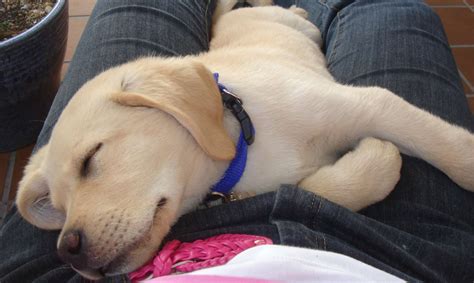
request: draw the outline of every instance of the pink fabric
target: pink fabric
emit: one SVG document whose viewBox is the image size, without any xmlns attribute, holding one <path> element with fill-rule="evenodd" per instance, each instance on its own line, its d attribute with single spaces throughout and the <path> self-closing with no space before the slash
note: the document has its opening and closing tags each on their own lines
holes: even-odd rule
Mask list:
<svg viewBox="0 0 474 283">
<path fill-rule="evenodd" d="M 267 280 L 247 278 L 237 277 L 224 276 L 206 275 L 173 275 L 171 276 L 167 276 L 156 278 L 150 280 L 144 281 L 147 283 L 166 283 L 170 282 L 175 283 L 200 283 L 204 282 L 209 283 L 277 283 L 278 281 Z"/>
<path fill-rule="evenodd" d="M 174 272 L 189 272 L 203 268 L 221 265 L 226 263 L 236 255 L 249 248 L 260 245 L 272 244 L 271 240 L 265 237 L 260 236 L 236 234 L 223 234 L 203 240 L 197 240 L 191 243 L 182 243 L 178 240 L 174 240 L 167 243 L 151 262 L 139 269 L 129 274 L 130 280 L 136 282 L 145 278 L 151 274 L 155 277 L 168 275 Z"/>
</svg>

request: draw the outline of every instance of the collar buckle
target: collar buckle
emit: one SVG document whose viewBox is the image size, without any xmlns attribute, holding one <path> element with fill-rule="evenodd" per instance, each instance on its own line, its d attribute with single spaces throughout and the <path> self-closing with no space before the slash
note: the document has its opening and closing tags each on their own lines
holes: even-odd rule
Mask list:
<svg viewBox="0 0 474 283">
<path fill-rule="evenodd" d="M 238 96 L 227 89 L 225 88 L 224 87 L 221 91 L 230 96 L 223 97 L 223 101 L 227 108 L 227 103 L 237 103 L 241 105 L 243 105 L 243 101 Z"/>
<path fill-rule="evenodd" d="M 220 87 L 221 95 L 223 103 L 232 113 L 239 122 L 240 123 L 244 139 L 247 145 L 251 145 L 254 141 L 255 137 L 255 133 L 253 125 L 250 117 L 244 109 L 243 106 L 243 101 L 236 95 L 224 87 Z"/>
</svg>

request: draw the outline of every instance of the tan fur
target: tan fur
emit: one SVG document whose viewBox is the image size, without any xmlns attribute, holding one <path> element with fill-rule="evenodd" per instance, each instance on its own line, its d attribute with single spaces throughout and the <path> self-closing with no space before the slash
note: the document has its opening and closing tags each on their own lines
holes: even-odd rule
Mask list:
<svg viewBox="0 0 474 283">
<path fill-rule="evenodd" d="M 129 106 L 142 106 L 154 108 L 161 110 L 171 115 L 183 126 L 189 131 L 204 151 L 212 158 L 219 160 L 231 160 L 235 154 L 235 145 L 228 135 L 223 125 L 223 108 L 221 96 L 218 88 L 209 71 L 201 63 L 194 63 L 194 64 L 182 66 L 182 69 L 171 74 L 174 84 L 168 86 L 177 89 L 181 89 L 184 96 L 174 95 L 174 93 L 162 93 L 157 96 L 157 90 L 152 86 L 140 93 L 132 93 L 122 92 L 114 94 L 112 99 L 121 104 Z M 198 75 L 197 80 L 188 80 L 193 75 Z"/>
<path fill-rule="evenodd" d="M 147 261 L 159 247 L 162 240 L 179 216 L 196 208 L 213 184 L 220 179 L 235 151 L 233 145 L 239 136 L 240 128 L 234 117 L 222 107 L 211 72 L 220 72 L 221 82 L 242 98 L 256 128 L 256 140 L 249 150 L 246 172 L 233 191 L 262 193 L 274 190 L 282 183 L 297 184 L 352 210 L 357 210 L 381 200 L 391 192 L 398 180 L 401 161 L 398 151 L 424 159 L 437 167 L 466 189 L 474 191 L 474 146 L 474 136 L 466 130 L 448 123 L 408 103 L 387 90 L 376 87 L 354 87 L 337 84 L 327 70 L 324 57 L 319 48 L 321 41 L 319 30 L 305 19 L 306 14 L 294 7 L 291 11 L 276 7 L 261 7 L 227 12 L 233 1 L 221 2 L 216 15 L 210 52 L 179 58 L 145 58 L 105 71 L 84 85 L 75 95 L 64 110 L 53 131 L 49 143 L 32 157 L 20 185 L 17 202 L 20 213 L 31 223 L 45 229 L 62 229 L 58 244 L 65 231 L 80 229 L 87 239 L 88 266 L 92 269 L 107 266 L 107 275 L 130 272 Z M 91 160 L 88 176 L 80 175 L 84 157 L 100 143 L 101 147 Z M 97 278 L 97 274 L 79 270 L 86 277 Z M 156 207 L 162 198 L 169 200 L 163 207 Z M 339 153 L 348 151 L 339 160 Z"/>
</svg>

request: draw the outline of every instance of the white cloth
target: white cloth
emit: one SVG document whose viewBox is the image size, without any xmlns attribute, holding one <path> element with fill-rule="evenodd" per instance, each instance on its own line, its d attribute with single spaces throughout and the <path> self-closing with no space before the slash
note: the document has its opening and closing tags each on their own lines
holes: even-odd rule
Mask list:
<svg viewBox="0 0 474 283">
<path fill-rule="evenodd" d="M 405 282 L 399 278 L 345 255 L 324 251 L 286 246 L 278 245 L 266 245 L 254 247 L 239 254 L 231 260 L 225 265 L 208 268 L 188 273 L 190 275 L 216 275 L 258 279 L 275 281 L 280 282 Z"/>
</svg>

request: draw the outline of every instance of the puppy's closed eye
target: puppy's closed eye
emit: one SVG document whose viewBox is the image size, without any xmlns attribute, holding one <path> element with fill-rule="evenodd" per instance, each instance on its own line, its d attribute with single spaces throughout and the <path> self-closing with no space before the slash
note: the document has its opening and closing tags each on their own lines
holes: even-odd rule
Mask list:
<svg viewBox="0 0 474 283">
<path fill-rule="evenodd" d="M 80 176 L 84 178 L 88 176 L 90 174 L 91 168 L 91 163 L 93 158 L 98 151 L 99 151 L 103 144 L 101 143 L 100 143 L 90 150 L 86 156 L 82 161 L 80 171 Z"/>
</svg>

